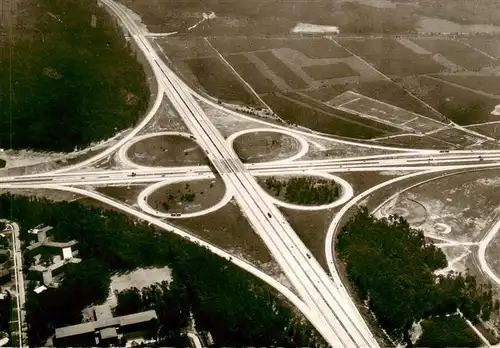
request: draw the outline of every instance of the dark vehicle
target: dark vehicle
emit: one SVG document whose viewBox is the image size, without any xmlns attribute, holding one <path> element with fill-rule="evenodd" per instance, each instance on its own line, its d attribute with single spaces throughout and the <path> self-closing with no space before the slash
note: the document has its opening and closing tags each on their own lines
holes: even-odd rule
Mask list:
<svg viewBox="0 0 500 348">
<path fill-rule="evenodd" d="M 133 177 L 135 177 L 137 175 L 134 171 L 131 175 Z"/>
<path fill-rule="evenodd" d="M 440 150 L 440 153 L 449 153 L 449 150 Z"/>
<path fill-rule="evenodd" d="M 196 138 L 192 135 L 189 137 L 194 140 L 196 140 Z"/>
<path fill-rule="evenodd" d="M 311 257 L 309 253 L 306 253 L 306 255 L 310 260 L 311 258 Z"/>
<path fill-rule="evenodd" d="M 267 215 L 270 219 L 272 216 L 268 211 Z"/>
</svg>

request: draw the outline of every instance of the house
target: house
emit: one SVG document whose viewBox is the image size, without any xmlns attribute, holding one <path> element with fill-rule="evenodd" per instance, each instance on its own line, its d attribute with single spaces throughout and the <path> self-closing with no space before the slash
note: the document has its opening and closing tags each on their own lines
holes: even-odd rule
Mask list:
<svg viewBox="0 0 500 348">
<path fill-rule="evenodd" d="M 155 311 L 151 310 L 118 317 L 113 317 L 109 306 L 94 306 L 94 321 L 84 323 L 55 329 L 54 345 L 59 346 L 80 346 L 84 345 L 97 346 L 117 346 L 122 340 L 136 339 L 142 337 L 147 330 L 157 327 L 157 315 Z"/>
</svg>

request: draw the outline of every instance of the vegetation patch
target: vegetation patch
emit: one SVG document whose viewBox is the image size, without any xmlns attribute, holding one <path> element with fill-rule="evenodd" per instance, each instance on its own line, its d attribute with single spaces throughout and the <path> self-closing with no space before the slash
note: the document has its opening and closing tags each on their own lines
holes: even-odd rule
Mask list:
<svg viewBox="0 0 500 348">
<path fill-rule="evenodd" d="M 205 89 L 208 94 L 223 101 L 234 102 L 238 102 L 247 105 L 262 107 L 260 103 L 243 84 L 225 63 L 218 57 L 210 58 L 190 59 L 185 61 L 197 79 L 199 84 Z"/>
<path fill-rule="evenodd" d="M 73 265 L 65 273 L 63 283 L 57 288 L 50 288 L 38 295 L 33 292 L 34 282 L 28 282 L 26 313 L 30 346 L 43 346 L 47 337 L 53 333 L 53 327 L 80 323 L 82 319 L 82 309 L 93 303 L 101 303 L 107 299 L 110 276 L 114 273 L 131 271 L 140 267 L 167 266 L 172 270 L 172 281 L 166 291 L 152 299 L 159 316 L 158 346 L 185 346 L 184 325 L 192 312 L 198 330 L 210 331 L 217 346 L 326 346 L 313 328 L 295 316 L 289 308 L 275 296 L 269 287 L 227 261 L 214 255 L 207 250 L 163 230 L 154 229 L 116 212 L 90 207 L 74 202 L 53 203 L 49 201 L 18 196 L 2 195 L 0 199 L 0 214 L 18 222 L 21 227 L 20 235 L 23 243 L 27 244 L 31 236 L 27 230 L 42 222 L 55 228 L 50 232 L 55 241 L 78 240 L 79 257 L 83 259 L 82 263 Z M 122 302 L 120 310 L 125 310 Z"/>
<path fill-rule="evenodd" d="M 0 67 L 1 84 L 0 91 L 0 147 L 17 149 L 26 148 L 55 151 L 73 151 L 75 147 L 82 148 L 93 142 L 113 136 L 120 130 L 132 126 L 146 110 L 150 96 L 144 71 L 132 53 L 130 44 L 126 43 L 123 34 L 114 21 L 96 1 L 60 0 L 41 0 L 27 9 L 36 19 L 36 32 L 30 30 L 24 35 L 0 43 L 1 51 L 13 53 L 2 55 Z M 92 27 L 91 18 L 95 18 L 96 25 Z"/>
<path fill-rule="evenodd" d="M 157 136 L 144 139 L 133 144 L 127 151 L 127 156 L 136 164 L 148 166 L 190 166 L 203 164 L 207 164 L 207 159 L 204 152 L 195 141 L 182 136 Z"/>
<path fill-rule="evenodd" d="M 482 346 L 483 343 L 471 327 L 466 324 L 465 320 L 458 315 L 452 315 L 448 316 L 444 316 L 428 319 L 420 322 L 424 332 L 416 344 L 417 347 L 477 347 Z"/>
<path fill-rule="evenodd" d="M 359 73 L 353 69 L 347 64 L 343 62 L 330 64 L 322 65 L 317 65 L 302 67 L 306 73 L 316 80 L 323 80 L 337 78 L 341 78 L 355 76 L 359 76 Z"/>
<path fill-rule="evenodd" d="M 407 221 L 400 217 L 392 216 L 388 219 L 378 220 L 369 214 L 367 209 L 363 208 L 347 222 L 338 236 L 337 250 L 340 260 L 345 263 L 348 278 L 354 285 L 360 300 L 366 302 L 383 329 L 396 340 L 409 342 L 409 330 L 414 322 L 433 317 L 455 314 L 459 309 L 466 318 L 477 324 L 479 319 L 489 320 L 492 312 L 499 309 L 499 302 L 493 299 L 492 286 L 479 284 L 473 276 L 452 275 L 437 276 L 432 272 L 447 266 L 446 258 L 443 252 L 425 240 L 423 232 L 410 227 Z"/>
<path fill-rule="evenodd" d="M 159 188 L 148 196 L 148 204 L 155 209 L 163 212 L 176 213 L 190 213 L 200 211 L 208 208 L 219 202 L 224 195 L 225 187 L 221 179 L 215 180 L 202 180 L 169 184 Z"/>
<path fill-rule="evenodd" d="M 266 190 L 271 193 L 276 197 L 284 200 L 289 203 L 301 205 L 322 205 L 330 203 L 334 201 L 341 195 L 341 187 L 333 181 L 319 178 L 305 177 L 293 177 L 286 180 L 277 179 L 274 177 L 269 177 L 264 182 Z"/>
</svg>

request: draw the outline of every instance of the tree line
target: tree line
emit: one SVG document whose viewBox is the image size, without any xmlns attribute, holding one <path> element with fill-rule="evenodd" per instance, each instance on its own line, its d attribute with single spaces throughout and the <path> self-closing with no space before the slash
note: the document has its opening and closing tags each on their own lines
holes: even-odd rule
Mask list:
<svg viewBox="0 0 500 348">
<path fill-rule="evenodd" d="M 76 148 L 82 148 L 96 141 L 111 137 L 119 131 L 133 125 L 146 109 L 150 95 L 145 74 L 115 22 L 95 0 L 41 0 L 28 4 L 26 16 L 37 20 L 31 25 L 20 28 L 21 34 L 10 39 L 0 40 L 0 50 L 11 53 L 0 55 L 0 148 L 30 148 L 45 151 L 72 151 Z M 96 18 L 95 27 L 91 23 L 92 18 Z"/>
<path fill-rule="evenodd" d="M 112 273 L 129 271 L 139 267 L 168 266 L 172 271 L 174 281 L 170 286 L 170 291 L 162 301 L 177 306 L 183 312 L 171 317 L 171 309 L 166 309 L 165 315 L 159 313 L 162 330 L 158 346 L 176 346 L 179 326 L 183 325 L 184 315 L 188 308 L 192 311 L 198 329 L 210 331 L 217 346 L 299 346 L 320 347 L 326 345 L 314 329 L 295 314 L 267 285 L 235 266 L 227 260 L 214 255 L 206 249 L 185 240 L 170 232 L 150 227 L 146 224 L 111 210 L 103 210 L 74 202 L 53 202 L 43 199 L 5 194 L 0 196 L 0 216 L 16 221 L 21 225 L 20 236 L 24 246 L 30 238 L 29 229 L 41 223 L 55 227 L 48 233 L 57 241 L 78 240 L 79 257 L 84 260 L 79 264 L 71 264 L 60 287 L 56 289 L 49 289 L 36 296 L 29 288 L 26 305 L 29 342 L 31 346 L 41 346 L 55 327 L 79 323 L 81 319 L 81 310 L 92 303 L 100 303 L 107 297 L 110 277 Z"/>
<path fill-rule="evenodd" d="M 363 208 L 342 228 L 337 241 L 337 251 L 339 258 L 345 265 L 348 278 L 352 282 L 360 300 L 366 301 L 383 329 L 396 340 L 402 340 L 411 345 L 408 332 L 414 322 L 425 319 L 453 314 L 460 310 L 466 318 L 476 323 L 480 320 L 488 320 L 492 312 L 499 310 L 499 302 L 494 300 L 491 285 L 479 284 L 473 275 L 435 275 L 434 271 L 447 266 L 447 261 L 443 251 L 426 241 L 422 231 L 411 228 L 406 220 L 401 217 L 393 216 L 386 219 L 377 219 L 368 213 L 367 208 Z"/>
<path fill-rule="evenodd" d="M 315 205 L 331 203 L 340 196 L 340 187 L 334 182 L 329 180 L 307 177 L 291 178 L 287 180 L 279 180 L 274 177 L 270 177 L 265 180 L 265 184 L 268 190 L 272 190 L 275 196 L 280 196 L 284 188 L 285 191 L 284 197 L 287 202 L 304 205 Z"/>
</svg>

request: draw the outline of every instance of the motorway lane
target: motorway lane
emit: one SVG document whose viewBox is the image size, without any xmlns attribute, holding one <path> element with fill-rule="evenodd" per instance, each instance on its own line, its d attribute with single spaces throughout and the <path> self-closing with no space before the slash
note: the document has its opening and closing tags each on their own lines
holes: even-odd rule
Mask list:
<svg viewBox="0 0 500 348">
<path fill-rule="evenodd" d="M 226 149 L 224 140 L 209 122 L 199 106 L 195 103 L 190 94 L 186 94 L 184 90 L 172 84 L 168 74 L 172 74 L 167 68 L 158 64 L 165 74 L 164 85 L 167 89 L 173 105 L 184 119 L 188 127 L 198 138 L 202 137 L 205 148 L 212 160 L 216 158 L 222 160 L 213 162 L 228 186 L 234 185 L 237 198 L 244 209 L 247 216 L 256 229 L 262 233 L 279 238 L 290 237 L 287 233 L 293 232 L 282 216 L 280 220 L 289 230 L 283 228 L 281 223 L 268 223 L 262 204 L 276 216 L 281 215 L 275 206 L 271 203 L 259 192 L 260 188 L 251 175 L 246 172 L 244 167 L 236 157 Z M 305 257 L 305 247 L 294 233 L 293 243 L 301 252 L 290 252 L 287 246 L 282 243 L 271 247 L 273 252 L 291 279 L 296 279 L 295 283 L 304 298 L 310 298 L 309 305 L 317 311 L 328 311 L 326 316 L 327 326 L 322 325 L 318 327 L 319 331 L 325 334 L 329 330 L 335 330 L 326 337 L 334 347 L 340 344 L 348 347 L 359 346 L 378 346 L 371 333 L 367 328 L 363 327 L 361 334 L 358 326 L 360 322 L 364 323 L 358 313 L 348 313 L 356 319 L 348 317 L 328 288 L 324 291 L 318 291 L 318 287 L 325 287 L 325 280 L 330 281 L 315 259 L 311 264 L 307 259 L 297 263 L 297 257 Z M 120 7 L 107 0 L 102 1 L 115 10 L 144 51 L 154 57 L 155 53 L 148 47 L 149 42 L 144 42 L 140 34 L 134 34 L 135 24 Z M 246 191 L 257 189 L 255 197 Z M 307 287 L 300 285 L 300 281 L 309 283 Z M 317 284 L 310 278 L 320 277 Z M 337 315 L 346 317 L 338 320 Z M 239 168 L 234 168 L 235 164 L 239 164 Z M 214 132 L 208 135 L 207 130 Z M 280 236 L 280 232 L 284 232 L 284 236 Z M 338 340 L 337 335 L 342 336 Z M 247 199 L 252 203 L 248 204 Z"/>
<path fill-rule="evenodd" d="M 224 140 L 212 124 L 207 120 L 206 116 L 190 94 L 183 92 L 182 86 L 174 86 L 171 81 L 175 79 L 167 67 L 159 65 L 171 85 L 165 85 L 173 103 L 193 133 L 204 142 L 209 154 L 215 154 L 217 160 L 212 162 L 222 175 L 228 186 L 234 185 L 236 198 L 244 210 L 251 223 L 262 236 L 263 232 L 267 237 L 275 238 L 272 250 L 302 296 L 309 299 L 308 303 L 316 310 L 322 313 L 329 324 L 328 328 L 333 329 L 334 335 L 330 337 L 330 343 L 334 345 L 342 344 L 347 347 L 360 346 L 378 346 L 367 327 L 361 327 L 362 318 L 355 317 L 358 312 L 346 314 L 342 303 L 332 294 L 334 286 L 316 261 L 311 258 L 303 244 L 293 231 L 276 207 L 267 200 L 267 196 L 249 173 L 245 169 L 232 150 L 226 149 Z M 280 222 L 267 223 L 266 214 L 276 217 Z M 296 248 L 292 253 L 288 248 L 289 244 Z M 338 339 L 332 341 L 332 337 Z"/>
</svg>

